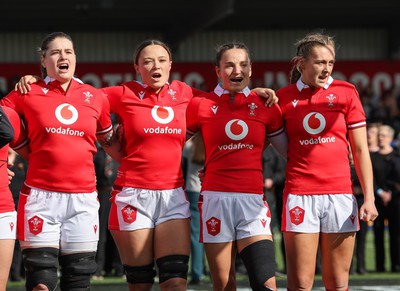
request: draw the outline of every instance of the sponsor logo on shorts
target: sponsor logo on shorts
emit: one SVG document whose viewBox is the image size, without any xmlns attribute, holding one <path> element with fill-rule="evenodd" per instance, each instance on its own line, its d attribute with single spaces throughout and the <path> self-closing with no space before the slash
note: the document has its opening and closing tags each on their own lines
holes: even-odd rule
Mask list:
<svg viewBox="0 0 400 291">
<path fill-rule="evenodd" d="M 28 220 L 29 230 L 31 234 L 37 235 L 42 232 L 44 220 L 37 216 L 34 216 Z"/>
<path fill-rule="evenodd" d="M 152 108 L 151 113 L 152 118 L 158 123 L 159 123 L 163 125 L 170 123 L 174 118 L 174 112 L 172 108 L 167 106 L 159 106 L 157 105 Z M 144 132 L 147 134 L 172 134 L 181 135 L 182 133 L 182 129 L 180 128 L 174 128 L 166 126 L 159 126 L 155 127 L 150 127 L 144 128 Z"/>
<path fill-rule="evenodd" d="M 130 205 L 126 205 L 122 210 L 122 215 L 124 222 L 130 224 L 136 221 L 137 213 L 137 208 L 134 207 Z"/>
<path fill-rule="evenodd" d="M 12 222 L 9 223 L 10 229 L 12 232 L 14 228 L 14 223 Z"/>
<path fill-rule="evenodd" d="M 291 222 L 292 223 L 296 225 L 302 224 L 304 220 L 305 210 L 298 206 L 297 206 L 289 210 Z"/>
<path fill-rule="evenodd" d="M 311 112 L 305 116 L 303 120 L 303 127 L 307 133 L 314 135 L 321 134 L 319 133 L 323 132 L 326 126 L 326 121 L 324 117 L 321 113 L 315 112 Z M 319 137 L 315 137 L 308 139 L 304 139 L 299 141 L 302 146 L 328 143 L 332 143 L 336 142 L 336 138 L 334 137 L 325 137 L 317 136 Z"/>
<path fill-rule="evenodd" d="M 221 221 L 218 218 L 212 217 L 206 221 L 207 231 L 209 235 L 215 236 L 219 234 L 220 232 L 221 225 Z"/>
</svg>

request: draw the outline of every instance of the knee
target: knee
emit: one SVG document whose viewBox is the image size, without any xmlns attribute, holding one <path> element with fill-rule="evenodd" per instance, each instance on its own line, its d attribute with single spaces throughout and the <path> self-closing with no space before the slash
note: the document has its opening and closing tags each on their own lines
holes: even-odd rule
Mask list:
<svg viewBox="0 0 400 291">
<path fill-rule="evenodd" d="M 159 276 L 160 284 L 170 279 L 175 278 L 181 278 L 185 280 L 187 279 L 188 270 L 188 266 L 189 256 L 185 255 L 171 255 L 160 258 L 156 260 L 157 266 L 159 270 Z"/>
<path fill-rule="evenodd" d="M 94 274 L 97 268 L 97 265 L 95 261 L 95 252 L 87 252 L 83 253 L 77 253 L 60 256 L 61 275 L 60 286 L 61 290 L 90 290 L 90 279 L 92 274 Z"/>
<path fill-rule="evenodd" d="M 276 265 L 274 249 L 274 245 L 272 241 L 268 240 L 260 240 L 250 245 L 245 248 L 240 252 L 240 256 L 245 264 L 248 273 L 250 284 L 253 290 L 269 290 L 268 288 L 274 289 L 276 284 L 274 279 L 276 270 Z"/>
<path fill-rule="evenodd" d="M 153 284 L 156 273 L 154 266 L 154 263 L 144 266 L 133 266 L 123 265 L 124 269 L 128 283 L 133 284 Z"/>
<path fill-rule="evenodd" d="M 22 256 L 25 269 L 26 273 L 26 289 L 31 290 L 38 286 L 42 287 L 46 286 L 48 290 L 55 290 L 57 286 L 57 260 L 59 251 L 55 248 L 30 248 L 22 250 Z"/>
</svg>

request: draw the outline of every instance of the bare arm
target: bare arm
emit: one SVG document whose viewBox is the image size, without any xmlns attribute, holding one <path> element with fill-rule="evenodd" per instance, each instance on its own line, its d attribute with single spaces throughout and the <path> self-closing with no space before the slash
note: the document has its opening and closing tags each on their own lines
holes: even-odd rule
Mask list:
<svg viewBox="0 0 400 291">
<path fill-rule="evenodd" d="M 356 129 L 352 130 L 349 130 L 349 139 L 354 161 L 355 169 L 361 185 L 364 195 L 364 202 L 360 209 L 360 219 L 364 221 L 371 221 L 375 220 L 378 214 L 374 201 L 375 201 L 373 183 L 373 173 L 371 161 L 369 152 L 367 144 L 367 138 L 366 131 L 365 127 Z"/>
</svg>

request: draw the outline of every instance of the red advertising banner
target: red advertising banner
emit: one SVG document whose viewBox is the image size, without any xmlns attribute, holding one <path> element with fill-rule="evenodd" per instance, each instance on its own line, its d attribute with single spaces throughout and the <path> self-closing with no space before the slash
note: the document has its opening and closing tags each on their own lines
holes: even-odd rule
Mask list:
<svg viewBox="0 0 400 291">
<path fill-rule="evenodd" d="M 360 87 L 371 86 L 376 94 L 381 94 L 383 90 L 389 89 L 393 87 L 400 87 L 400 61 L 338 61 L 335 65 L 333 77 L 337 79 L 346 80 Z M 78 63 L 76 72 L 76 76 L 85 82 L 90 83 L 96 87 L 101 87 L 117 85 L 123 82 L 134 79 L 135 75 L 133 65 L 128 63 Z M 192 86 L 199 87 L 205 90 L 212 90 L 217 83 L 217 80 L 213 64 L 209 63 L 203 63 L 188 62 L 186 63 L 173 63 L 173 68 L 171 74 L 171 79 L 177 79 L 185 82 Z M 279 88 L 288 84 L 288 79 L 291 66 L 290 62 L 257 62 L 253 64 L 252 87 L 258 86 Z M 39 63 L 35 64 L 0 63 L 0 91 L 7 93 L 13 89 L 13 83 L 25 74 L 31 74 L 40 75 Z"/>
</svg>

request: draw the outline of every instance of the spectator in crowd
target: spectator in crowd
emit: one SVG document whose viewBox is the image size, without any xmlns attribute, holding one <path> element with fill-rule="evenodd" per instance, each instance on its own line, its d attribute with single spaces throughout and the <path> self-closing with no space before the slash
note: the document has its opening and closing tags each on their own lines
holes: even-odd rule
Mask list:
<svg viewBox="0 0 400 291">
<path fill-rule="evenodd" d="M 366 274 L 365 253 L 366 239 L 368 228 L 368 222 L 362 220 L 357 218 L 359 220 L 360 228 L 356 235 L 355 249 L 356 267 L 356 272 L 361 275 Z M 362 191 L 362 187 L 358 178 L 354 164 L 353 156 L 350 150 L 349 152 L 349 156 L 351 173 L 352 183 L 353 192 L 355 196 L 357 201 L 358 209 L 360 209 L 364 202 L 364 196 Z M 352 269 L 354 268 L 354 264 L 352 262 Z M 367 130 L 367 136 L 368 134 L 368 128 Z"/>
<path fill-rule="evenodd" d="M 264 186 L 266 197 L 268 204 L 272 207 L 268 199 L 271 195 L 275 203 L 275 208 L 274 206 L 275 213 L 272 217 L 272 222 L 274 226 L 275 224 L 280 232 L 281 227 L 282 216 L 283 198 L 283 193 L 286 174 L 285 176 L 286 161 L 277 151 L 274 147 L 270 146 L 263 153 L 263 166 Z M 282 236 L 280 248 L 283 256 L 284 261 L 283 272 L 286 273 L 285 254 L 285 250 L 283 237 Z"/>
<path fill-rule="evenodd" d="M 189 103 L 186 116 L 188 134 L 193 135 L 198 132 L 202 134 L 205 150 L 205 171 L 201 189 L 200 204 L 202 237 L 210 270 L 214 290 L 236 290 L 234 267 L 237 250 L 247 270 L 251 288 L 255 290 L 276 290 L 275 271 L 275 255 L 271 229 L 271 212 L 263 194 L 262 156 L 266 138 L 286 156 L 286 137 L 283 126 L 281 112 L 279 106 L 267 107 L 263 99 L 250 91 L 248 87 L 252 70 L 248 48 L 243 43 L 226 43 L 217 49 L 215 69 L 220 82 L 212 93 L 205 94 L 200 98 L 193 98 Z"/>
<path fill-rule="evenodd" d="M 289 142 L 284 195 L 284 205 L 282 221 L 286 253 L 287 285 L 288 290 L 311 290 L 313 285 L 318 246 L 321 252 L 322 274 L 323 282 L 327 290 L 348 290 L 349 271 L 353 255 L 356 231 L 359 227 L 357 217 L 365 221 L 373 221 L 378 215 L 374 202 L 373 181 L 372 168 L 368 149 L 366 133 L 366 119 L 358 93 L 352 84 L 342 81 L 334 80 L 331 76 L 335 61 L 335 42 L 331 36 L 318 33 L 310 33 L 296 43 L 296 55 L 293 59 L 293 68 L 291 74 L 290 85 L 278 90 L 279 101 Z M 353 155 L 355 168 L 364 192 L 364 203 L 358 212 L 357 202 L 352 190 L 349 157 L 349 142 Z"/>
<path fill-rule="evenodd" d="M 99 239 L 97 252 L 96 256 L 97 268 L 96 272 L 93 277 L 96 280 L 101 280 L 106 273 L 110 272 L 114 267 L 116 275 L 122 276 L 123 272 L 122 265 L 121 266 L 119 255 L 116 249 L 115 244 L 108 229 L 108 220 L 111 204 L 109 200 L 111 197 L 111 191 L 117 174 L 118 164 L 106 152 L 99 143 L 96 142 L 97 152 L 94 157 L 94 161 L 96 176 L 96 186 L 100 203 L 99 214 Z M 112 244 L 114 248 L 108 249 L 108 245 Z M 111 254 L 115 256 L 113 258 Z"/>
<path fill-rule="evenodd" d="M 203 141 L 201 135 L 197 134 L 185 144 L 182 156 L 183 168 L 183 172 L 185 180 L 185 190 L 189 200 L 190 204 L 191 221 L 190 222 L 191 242 L 190 265 L 191 273 L 190 271 L 191 278 L 190 285 L 201 285 L 204 275 L 205 266 L 204 261 L 205 260 L 204 247 L 202 242 L 200 242 L 200 214 L 198 206 L 198 202 L 201 188 L 201 183 L 199 177 L 199 171 L 203 169 L 204 165 L 205 157 Z"/>
<path fill-rule="evenodd" d="M 390 183 L 389 176 L 393 169 L 395 152 L 391 144 L 394 137 L 394 129 L 388 125 L 380 125 L 378 131 L 378 139 L 379 149 L 377 152 L 371 153 L 371 158 L 373 167 L 375 182 L 375 186 L 374 184 L 376 205 L 380 216 L 375 220 L 373 225 L 375 245 L 375 267 L 377 272 L 385 272 L 385 246 L 384 242 L 385 238 L 385 220 L 387 220 L 389 224 L 388 229 L 389 229 L 391 270 L 394 272 L 398 269 L 399 246 L 396 242 L 398 221 L 397 222 L 398 216 L 395 212 L 398 202 L 393 194 L 394 188 Z"/>
<path fill-rule="evenodd" d="M 379 127 L 382 124 L 378 123 L 371 122 L 367 123 L 367 141 L 370 154 L 371 153 L 379 151 L 378 133 Z"/>
<path fill-rule="evenodd" d="M 390 243 L 391 271 L 398 273 L 400 272 L 400 151 L 396 151 L 392 159 L 392 163 L 388 177 L 388 184 L 392 192 L 392 198 L 388 205 L 389 206 L 389 229 Z"/>
</svg>

